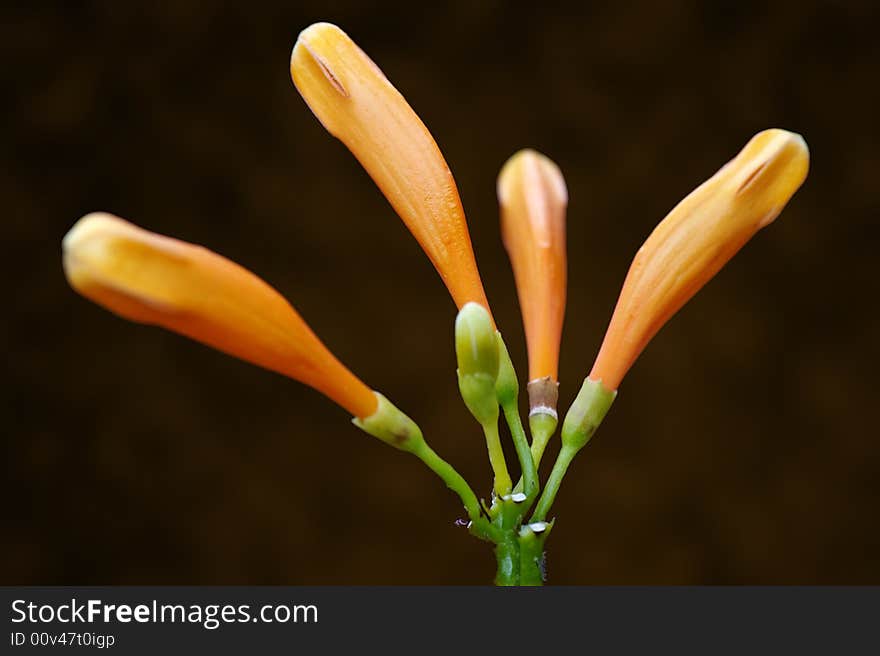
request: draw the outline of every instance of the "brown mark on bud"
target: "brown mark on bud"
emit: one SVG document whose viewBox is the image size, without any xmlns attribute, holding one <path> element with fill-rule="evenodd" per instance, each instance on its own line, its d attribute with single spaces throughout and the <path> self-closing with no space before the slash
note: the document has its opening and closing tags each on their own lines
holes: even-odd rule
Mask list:
<svg viewBox="0 0 880 656">
<path fill-rule="evenodd" d="M 548 376 L 530 381 L 527 385 L 530 405 L 530 416 L 543 413 L 557 418 L 558 388 L 559 383 Z"/>
</svg>

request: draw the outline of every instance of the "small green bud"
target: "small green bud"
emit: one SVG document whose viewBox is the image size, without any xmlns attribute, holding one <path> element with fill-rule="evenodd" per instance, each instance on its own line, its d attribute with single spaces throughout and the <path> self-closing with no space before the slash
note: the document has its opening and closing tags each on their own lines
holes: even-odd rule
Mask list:
<svg viewBox="0 0 880 656">
<path fill-rule="evenodd" d="M 495 386 L 497 398 L 500 405 L 504 406 L 510 403 L 516 404 L 518 396 L 518 382 L 516 373 L 506 345 L 499 331 L 495 331 L 498 346 L 499 364 L 499 368 Z"/>
<path fill-rule="evenodd" d="M 469 302 L 458 313 L 455 324 L 455 342 L 458 367 L 458 377 L 460 391 L 466 406 L 481 425 L 498 419 L 498 402 L 495 390 L 495 385 L 499 369 L 499 351 L 495 331 L 487 310 L 477 303 Z"/>
<path fill-rule="evenodd" d="M 354 424 L 369 434 L 400 450 L 415 453 L 425 445 L 422 433 L 417 424 L 395 406 L 383 394 L 373 391 L 379 402 L 377 410 L 371 415 L 365 418 L 356 418 L 352 420 Z"/>
<path fill-rule="evenodd" d="M 482 374 L 462 375 L 459 371 L 458 378 L 460 393 L 467 407 L 476 420 L 483 426 L 497 422 L 499 414 L 498 403 L 495 391 L 494 379 Z"/>
<path fill-rule="evenodd" d="M 616 390 L 612 391 L 605 388 L 601 381 L 594 381 L 587 376 L 575 400 L 566 415 L 563 425 L 561 438 L 563 446 L 578 451 L 589 441 L 607 413 L 617 394 Z"/>
</svg>

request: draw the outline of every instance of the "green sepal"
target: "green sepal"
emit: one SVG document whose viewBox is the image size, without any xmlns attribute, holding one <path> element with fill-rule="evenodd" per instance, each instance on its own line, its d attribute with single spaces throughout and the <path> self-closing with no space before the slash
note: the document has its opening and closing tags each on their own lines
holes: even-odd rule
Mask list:
<svg viewBox="0 0 880 656">
<path fill-rule="evenodd" d="M 587 376 L 575 400 L 566 415 L 562 429 L 561 438 L 563 446 L 578 451 L 588 442 L 604 418 L 617 395 L 617 391 L 605 388 L 601 381 L 594 381 Z"/>
<path fill-rule="evenodd" d="M 481 305 L 472 302 L 466 304 L 458 313 L 455 324 L 455 344 L 458 367 L 457 372 L 460 392 L 467 407 L 478 422 L 484 426 L 492 422 L 497 422 L 499 413 L 495 387 L 499 369 L 499 349 L 495 331 L 488 313 Z"/>
<path fill-rule="evenodd" d="M 494 387 L 494 380 L 482 375 L 462 375 L 459 370 L 458 375 L 459 389 L 466 406 L 477 421 L 484 426 L 497 422 L 499 415 L 499 409 Z"/>
<path fill-rule="evenodd" d="M 361 429 L 369 434 L 398 449 L 412 453 L 416 453 L 426 446 L 421 430 L 416 423 L 396 407 L 381 393 L 374 391 L 379 403 L 377 410 L 367 418 L 355 418 L 351 421 Z"/>
<path fill-rule="evenodd" d="M 498 374 L 499 364 L 499 355 L 496 336 L 489 313 L 484 307 L 473 302 L 464 305 L 457 315 L 455 323 L 455 345 L 458 367 L 461 375 L 482 374 L 488 375 L 494 381 Z"/>
<path fill-rule="evenodd" d="M 514 367 L 508 350 L 500 332 L 496 330 L 495 334 L 499 359 L 499 365 L 497 377 L 495 383 L 495 389 L 498 403 L 502 406 L 510 404 L 516 404 L 518 398 L 519 388 L 516 372 Z"/>
<path fill-rule="evenodd" d="M 532 439 L 531 453 L 537 469 L 546 447 L 549 441 L 556 429 L 558 421 L 556 416 L 543 412 L 536 412 L 528 417 Z"/>
</svg>

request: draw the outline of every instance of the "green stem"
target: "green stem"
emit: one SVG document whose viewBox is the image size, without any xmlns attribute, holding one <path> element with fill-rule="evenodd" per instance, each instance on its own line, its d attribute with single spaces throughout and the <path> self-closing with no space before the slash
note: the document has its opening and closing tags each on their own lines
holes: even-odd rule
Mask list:
<svg viewBox="0 0 880 656">
<path fill-rule="evenodd" d="M 502 407 L 505 418 L 511 433 L 521 470 L 525 493 L 530 500 L 537 494 L 539 485 L 537 477 L 536 467 L 515 399 L 514 401 L 505 403 Z M 525 512 L 528 506 L 522 511 Z"/>
<path fill-rule="evenodd" d="M 428 444 L 423 442 L 421 447 L 412 452 L 443 480 L 449 488 L 457 494 L 463 503 L 469 518 L 473 521 L 477 521 L 481 514 L 481 507 L 475 494 L 463 477 L 446 461 L 439 456 Z"/>
<path fill-rule="evenodd" d="M 551 527 L 548 525 L 543 534 L 537 534 L 529 527 L 523 527 L 518 540 L 520 548 L 520 577 L 519 586 L 543 586 L 546 573 L 544 546 L 545 541 Z"/>
<path fill-rule="evenodd" d="M 521 520 L 522 512 L 518 504 L 509 497 L 505 499 L 498 499 L 494 508 L 496 513 L 492 521 L 493 526 L 497 529 L 495 554 L 498 566 L 495 583 L 500 586 L 506 586 L 519 585 L 520 575 L 520 551 L 516 533 Z"/>
<path fill-rule="evenodd" d="M 563 478 L 573 458 L 589 441 L 607 413 L 617 394 L 616 390 L 610 390 L 603 385 L 601 380 L 592 380 L 587 376 L 575 400 L 566 415 L 561 432 L 562 446 L 531 521 L 544 521 L 555 498 Z"/>
<path fill-rule="evenodd" d="M 528 440 L 520 416 L 518 406 L 518 399 L 519 387 L 514 366 L 501 333 L 496 331 L 499 359 L 499 369 L 495 384 L 496 398 L 502 409 L 511 433 L 521 470 L 521 478 L 516 489 L 517 493 L 522 491 L 524 486 L 528 502 L 520 507 L 520 517 L 528 510 L 537 494 L 539 485 L 537 473 L 537 468 L 531 453 Z"/>
<path fill-rule="evenodd" d="M 520 526 L 518 521 L 512 525 L 505 519 L 509 512 L 499 516 L 497 527 L 500 533 L 494 538 L 497 567 L 495 584 L 499 586 L 540 586 L 544 584 L 545 576 L 545 563 L 544 544 L 552 528 L 552 524 L 543 523 L 539 526 L 533 525 Z"/>
<path fill-rule="evenodd" d="M 564 476 L 572 460 L 580 449 L 565 445 L 564 444 L 560 451 L 531 520 L 531 522 L 544 521 L 554 501 Z"/>
<path fill-rule="evenodd" d="M 485 436 L 490 463 L 492 467 L 494 475 L 494 488 L 496 495 L 502 496 L 510 493 L 512 484 L 508 471 L 499 435 L 497 414 L 495 420 L 486 422 L 482 426 Z"/>
<path fill-rule="evenodd" d="M 519 545 L 513 532 L 508 532 L 504 536 L 496 545 L 495 550 L 497 565 L 497 569 L 495 581 L 495 586 L 515 586 L 519 585 L 520 577 L 520 552 Z"/>
</svg>

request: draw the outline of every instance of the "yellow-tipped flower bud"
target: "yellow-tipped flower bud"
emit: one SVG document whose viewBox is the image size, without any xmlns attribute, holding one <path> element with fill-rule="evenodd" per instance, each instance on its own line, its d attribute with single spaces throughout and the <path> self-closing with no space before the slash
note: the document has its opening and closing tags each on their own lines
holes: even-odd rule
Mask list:
<svg viewBox="0 0 880 656">
<path fill-rule="evenodd" d="M 497 421 L 499 411 L 495 387 L 499 369 L 499 354 L 496 333 L 488 313 L 482 306 L 476 303 L 467 303 L 458 313 L 455 323 L 455 343 L 458 367 L 458 375 L 459 385 L 463 400 L 478 422 L 482 424 Z"/>
<path fill-rule="evenodd" d="M 459 308 L 468 302 L 476 302 L 489 309 L 478 271 L 462 206 L 454 180 L 442 155 L 430 133 L 406 101 L 373 61 L 337 26 L 327 23 L 316 23 L 300 34 L 292 53 L 291 76 L 296 87 L 312 111 L 328 131 L 347 146 L 375 182 L 431 260 Z"/>
<path fill-rule="evenodd" d="M 529 380 L 550 379 L 555 390 L 558 373 L 559 352 L 566 302 L 566 213 L 568 195 L 564 179 L 557 165 L 544 155 L 528 149 L 517 153 L 506 162 L 498 176 L 497 192 L 500 208 L 502 236 L 513 268 L 527 342 L 529 363 Z"/>
<path fill-rule="evenodd" d="M 380 407 L 377 396 L 334 357 L 287 301 L 263 280 L 235 263 L 202 247 L 149 232 L 110 214 L 94 213 L 81 218 L 63 239 L 63 267 L 69 283 L 77 292 L 122 317 L 140 323 L 157 325 L 204 343 L 224 352 L 300 381 L 323 393 L 355 416 L 366 419 Z"/>
<path fill-rule="evenodd" d="M 800 135 L 778 129 L 770 129 L 755 135 L 737 156 L 680 202 L 656 228 L 638 252 L 626 278 L 607 332 L 589 378 L 602 382 L 607 389 L 615 390 L 637 357 L 660 328 L 759 230 L 772 222 L 806 178 L 809 165 L 809 154 L 806 144 Z"/>
</svg>

